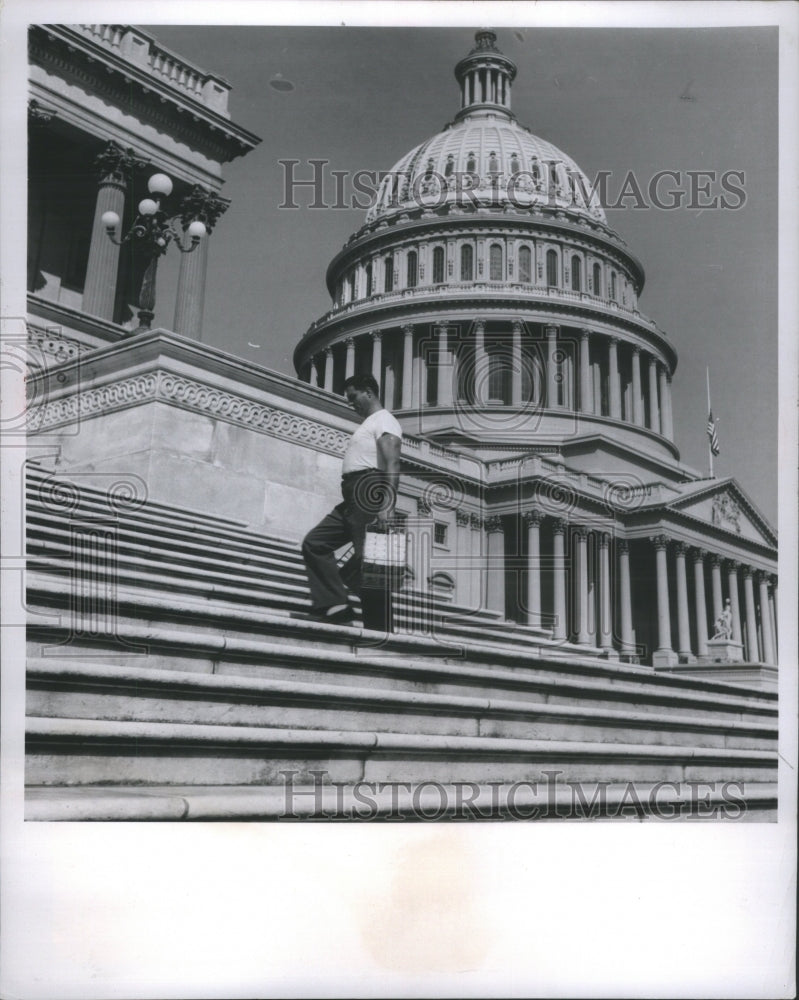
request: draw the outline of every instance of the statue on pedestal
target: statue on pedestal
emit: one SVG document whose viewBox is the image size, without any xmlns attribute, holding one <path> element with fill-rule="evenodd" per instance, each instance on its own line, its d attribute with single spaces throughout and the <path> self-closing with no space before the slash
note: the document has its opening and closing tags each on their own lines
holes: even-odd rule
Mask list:
<svg viewBox="0 0 799 1000">
<path fill-rule="evenodd" d="M 724 609 L 714 623 L 715 632 L 712 639 L 732 639 L 732 620 L 731 603 L 729 598 L 726 598 Z"/>
</svg>

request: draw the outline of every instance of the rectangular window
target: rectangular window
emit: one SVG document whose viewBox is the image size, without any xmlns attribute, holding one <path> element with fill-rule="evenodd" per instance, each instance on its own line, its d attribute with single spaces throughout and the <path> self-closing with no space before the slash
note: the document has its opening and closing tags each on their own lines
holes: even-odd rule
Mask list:
<svg viewBox="0 0 799 1000">
<path fill-rule="evenodd" d="M 445 546 L 447 542 L 447 525 L 439 522 L 435 522 L 434 527 L 434 542 L 436 545 Z"/>
</svg>

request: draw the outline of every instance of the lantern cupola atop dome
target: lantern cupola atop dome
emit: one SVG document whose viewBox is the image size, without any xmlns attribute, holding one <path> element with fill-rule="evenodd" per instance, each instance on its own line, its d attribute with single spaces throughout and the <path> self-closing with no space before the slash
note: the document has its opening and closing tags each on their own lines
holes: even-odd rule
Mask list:
<svg viewBox="0 0 799 1000">
<path fill-rule="evenodd" d="M 461 109 L 456 116 L 456 121 L 487 113 L 513 118 L 511 111 L 511 85 L 517 71 L 516 65 L 496 48 L 496 34 L 488 29 L 482 29 L 475 34 L 475 47 L 455 66 L 455 75 L 461 89 Z"/>
</svg>

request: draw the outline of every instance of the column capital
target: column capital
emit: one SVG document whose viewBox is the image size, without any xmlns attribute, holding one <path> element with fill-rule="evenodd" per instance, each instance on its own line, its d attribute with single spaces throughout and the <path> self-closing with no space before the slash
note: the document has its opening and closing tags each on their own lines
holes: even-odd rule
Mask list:
<svg viewBox="0 0 799 1000">
<path fill-rule="evenodd" d="M 755 570 L 755 577 L 758 583 L 768 585 L 769 581 L 770 574 L 763 570 Z"/>
<path fill-rule="evenodd" d="M 580 328 L 580 334 L 581 340 L 588 339 L 591 335 L 592 331 L 587 328 Z"/>
<path fill-rule="evenodd" d="M 767 582 L 775 589 L 778 585 L 778 575 L 771 573 L 767 573 Z"/>
<path fill-rule="evenodd" d="M 633 355 L 638 356 L 640 356 L 642 348 L 637 344 L 633 344 L 632 347 L 632 351 Z"/>
<path fill-rule="evenodd" d="M 609 345 L 614 346 L 614 347 L 618 345 L 620 338 L 614 335 L 608 335 L 607 338 Z"/>
<path fill-rule="evenodd" d="M 519 320 L 514 320 L 511 325 L 511 329 L 514 334 L 522 332 L 523 326 L 522 322 Z"/>
<path fill-rule="evenodd" d="M 349 349 L 354 347 L 354 337 L 350 336 L 350 337 L 345 338 L 344 342 L 345 346 Z"/>
<path fill-rule="evenodd" d="M 598 544 L 600 549 L 608 549 L 610 542 L 610 533 L 602 531 L 597 533 Z"/>
<path fill-rule="evenodd" d="M 751 579 L 753 576 L 755 571 L 751 565 L 742 565 L 742 574 L 744 579 Z"/>
<path fill-rule="evenodd" d="M 669 544 L 670 538 L 664 534 L 659 534 L 650 537 L 650 541 L 654 546 L 656 550 L 665 550 Z"/>
<path fill-rule="evenodd" d="M 333 350 L 332 345 L 328 346 L 324 349 L 324 353 L 328 358 L 332 356 L 333 352 Z"/>
<path fill-rule="evenodd" d="M 469 518 L 470 527 L 475 530 L 481 530 L 483 522 L 481 517 L 474 513 L 470 513 Z"/>
<path fill-rule="evenodd" d="M 707 550 L 697 547 L 691 547 L 690 552 L 690 556 L 693 562 L 696 563 L 703 562 L 705 558 L 707 558 L 708 554 Z"/>
<path fill-rule="evenodd" d="M 136 168 L 143 169 L 148 165 L 147 161 L 137 156 L 131 148 L 126 148 L 111 140 L 95 158 L 93 164 L 100 182 L 110 182 L 124 184 L 127 178 Z"/>
<path fill-rule="evenodd" d="M 498 515 L 489 515 L 484 522 L 484 528 L 487 533 L 497 533 L 503 531 L 503 525 L 502 518 Z"/>
<path fill-rule="evenodd" d="M 56 110 L 46 108 L 40 105 L 37 100 L 32 99 L 28 101 L 28 122 L 31 128 L 42 129 L 49 125 L 53 118 L 59 114 Z"/>
<path fill-rule="evenodd" d="M 722 558 L 720 554 L 716 553 L 710 553 L 710 561 L 713 567 L 721 567 Z"/>
<path fill-rule="evenodd" d="M 182 224 L 186 227 L 191 221 L 200 220 L 205 224 L 209 233 L 213 230 L 214 226 L 230 205 L 230 200 L 222 198 L 215 193 L 199 185 L 194 185 L 191 191 L 181 199 L 179 212 Z"/>
<path fill-rule="evenodd" d="M 382 339 L 382 329 L 375 329 L 370 332 L 371 337 L 373 341 L 378 341 Z"/>
<path fill-rule="evenodd" d="M 552 524 L 552 529 L 554 534 L 564 534 L 568 526 L 569 522 L 562 518 L 554 518 Z"/>
<path fill-rule="evenodd" d="M 688 550 L 689 547 L 684 541 L 680 540 L 675 542 L 674 550 L 677 556 L 684 558 Z"/>
<path fill-rule="evenodd" d="M 539 525 L 543 519 L 543 515 L 541 511 L 537 509 L 530 509 L 523 512 L 522 517 L 524 523 L 528 526 L 532 524 Z"/>
<path fill-rule="evenodd" d="M 547 336 L 557 336 L 559 332 L 559 328 L 557 325 L 547 324 L 545 330 Z"/>
<path fill-rule="evenodd" d="M 457 508 L 455 512 L 456 516 L 456 524 L 460 526 L 468 526 L 470 522 L 470 514 L 466 511 L 461 508 Z"/>
<path fill-rule="evenodd" d="M 587 539 L 588 533 L 588 529 L 586 525 L 580 524 L 575 524 L 573 528 L 574 534 L 581 540 Z"/>
<path fill-rule="evenodd" d="M 481 320 L 477 320 L 474 325 L 475 332 L 479 332 L 481 333 L 485 331 L 485 325 L 486 327 L 485 321 Z"/>
<path fill-rule="evenodd" d="M 729 574 L 737 573 L 741 566 L 740 562 L 736 560 L 728 558 L 724 560 L 724 564 L 725 568 Z"/>
<path fill-rule="evenodd" d="M 625 554 L 629 554 L 630 546 L 630 541 L 625 538 L 620 538 L 616 540 L 616 546 L 619 552 Z"/>
<path fill-rule="evenodd" d="M 404 324 L 402 327 L 402 331 L 405 336 L 413 335 L 414 330 L 414 324 Z"/>
</svg>

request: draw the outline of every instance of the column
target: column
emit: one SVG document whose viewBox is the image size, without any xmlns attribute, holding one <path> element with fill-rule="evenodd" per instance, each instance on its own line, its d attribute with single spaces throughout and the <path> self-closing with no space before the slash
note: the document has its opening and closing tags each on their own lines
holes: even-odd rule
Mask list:
<svg viewBox="0 0 799 1000">
<path fill-rule="evenodd" d="M 775 664 L 774 651 L 770 617 L 769 610 L 768 587 L 767 574 L 759 571 L 758 576 L 761 619 L 761 626 L 763 641 L 763 662 L 767 664 Z"/>
<path fill-rule="evenodd" d="M 633 422 L 638 426 L 644 426 L 644 411 L 642 394 L 641 375 L 641 363 L 640 361 L 641 351 L 638 346 L 634 346 L 632 354 L 632 384 L 633 406 Z"/>
<path fill-rule="evenodd" d="M 664 393 L 664 403 L 665 423 L 664 434 L 670 440 L 674 439 L 673 424 L 672 399 L 671 390 L 671 378 L 670 374 L 666 373 L 665 378 L 665 383 L 663 387 Z"/>
<path fill-rule="evenodd" d="M 402 384 L 402 393 L 401 406 L 403 410 L 410 409 L 413 404 L 413 335 L 414 329 L 412 325 L 406 325 L 402 327 L 403 335 L 403 343 Z"/>
<path fill-rule="evenodd" d="M 697 629 L 697 655 L 706 656 L 708 651 L 707 641 L 708 637 L 707 626 L 707 614 L 705 594 L 704 563 L 705 551 L 701 549 L 692 549 L 692 557 L 694 572 L 695 606 Z"/>
<path fill-rule="evenodd" d="M 383 387 L 382 382 L 382 331 L 376 330 L 371 332 L 372 346 L 372 375 L 378 385 L 379 394 L 382 394 Z"/>
<path fill-rule="evenodd" d="M 753 572 L 751 566 L 743 566 L 743 573 L 746 624 L 746 657 L 749 662 L 758 662 L 757 621 L 753 584 Z"/>
<path fill-rule="evenodd" d="M 608 348 L 609 370 L 609 397 L 610 415 L 612 419 L 621 420 L 621 396 L 620 375 L 618 361 L 618 338 L 610 336 Z"/>
<path fill-rule="evenodd" d="M 665 366 L 659 364 L 659 394 L 661 406 L 661 433 L 670 440 L 672 436 L 670 425 L 669 400 L 669 390 L 667 378 L 667 372 Z"/>
<path fill-rule="evenodd" d="M 713 602 L 713 618 L 714 622 L 718 620 L 723 610 L 722 588 L 721 575 L 721 557 L 717 554 L 711 554 L 711 561 L 712 588 Z"/>
<path fill-rule="evenodd" d="M 533 626 L 541 626 L 541 568 L 540 545 L 540 533 L 541 513 L 536 510 L 529 510 L 524 512 L 523 519 L 527 527 L 527 624 Z"/>
<path fill-rule="evenodd" d="M 456 523 L 456 535 L 455 554 L 457 562 L 456 581 L 456 598 L 458 603 L 475 608 L 479 605 L 479 601 L 471 605 L 471 577 L 476 575 L 472 562 L 471 534 L 469 526 L 470 522 L 470 514 L 461 507 L 455 509 Z"/>
<path fill-rule="evenodd" d="M 191 192 L 182 199 L 180 205 L 181 222 L 184 228 L 183 244 L 188 242 L 184 232 L 192 221 L 199 220 L 205 224 L 207 233 L 192 252 L 180 254 L 180 261 L 174 318 L 174 329 L 178 334 L 201 340 L 210 236 L 216 223 L 228 206 L 228 202 L 219 198 L 212 192 L 196 185 Z"/>
<path fill-rule="evenodd" d="M 488 561 L 487 572 L 486 606 L 490 609 L 500 612 L 504 618 L 505 612 L 505 572 L 504 529 L 501 517 L 495 515 L 487 518 L 485 522 L 485 528 L 487 535 L 487 557 Z"/>
<path fill-rule="evenodd" d="M 650 415 L 649 428 L 657 433 L 660 433 L 660 411 L 658 401 L 657 361 L 654 357 L 650 357 L 649 362 L 649 386 L 650 408 Z"/>
<path fill-rule="evenodd" d="M 589 643 L 588 620 L 588 568 L 587 529 L 583 526 L 576 527 L 578 566 L 578 635 L 577 642 L 584 645 Z"/>
<path fill-rule="evenodd" d="M 469 574 L 470 584 L 470 607 L 480 608 L 484 606 L 484 595 L 482 589 L 483 578 L 482 571 L 476 568 L 482 564 L 484 551 L 483 542 L 483 528 L 481 516 L 470 512 L 469 516 L 471 533 L 470 548 L 472 559 L 471 564 L 472 568 Z"/>
<path fill-rule="evenodd" d="M 554 408 L 558 406 L 558 385 L 561 378 L 560 367 L 556 360 L 558 327 L 554 326 L 546 326 L 546 332 L 548 345 L 547 350 L 547 397 L 546 404 L 547 408 Z"/>
<path fill-rule="evenodd" d="M 770 617 L 772 628 L 772 636 L 773 650 L 775 663 L 779 662 L 778 622 L 777 576 L 771 575 L 769 577 L 770 588 L 769 593 Z"/>
<path fill-rule="evenodd" d="M 522 324 L 515 320 L 512 324 L 512 359 L 511 382 L 511 404 L 516 407 L 520 406 L 522 399 Z"/>
<path fill-rule="evenodd" d="M 686 563 L 686 554 L 687 546 L 682 542 L 678 542 L 675 547 L 676 580 L 677 590 L 678 638 L 678 652 L 681 658 L 689 662 L 693 660 L 690 639 L 690 625 L 687 586 Z"/>
<path fill-rule="evenodd" d="M 658 646 L 653 655 L 653 665 L 673 665 L 677 663 L 678 659 L 671 646 L 671 624 L 669 602 L 668 571 L 667 553 L 668 539 L 664 534 L 651 538 L 656 554 L 657 607 L 658 627 Z"/>
<path fill-rule="evenodd" d="M 742 634 L 740 608 L 738 586 L 738 573 L 739 563 L 733 560 L 726 560 L 726 566 L 728 577 L 728 587 L 730 602 L 731 602 L 733 641 L 737 643 L 742 643 Z"/>
<path fill-rule="evenodd" d="M 449 329 L 444 323 L 438 326 L 438 355 L 437 390 L 437 405 L 446 407 L 453 405 L 453 365 L 448 343 Z"/>
<path fill-rule="evenodd" d="M 580 410 L 585 413 L 593 413 L 593 406 L 590 361 L 590 330 L 582 329 L 580 335 Z"/>
<path fill-rule="evenodd" d="M 565 539 L 566 522 L 559 519 L 554 522 L 553 529 L 553 581 L 554 585 L 553 606 L 555 619 L 553 633 L 553 639 L 558 640 L 566 640 L 567 605 L 566 596 Z"/>
<path fill-rule="evenodd" d="M 323 379 L 321 367 L 322 365 L 322 360 L 321 355 L 317 354 L 312 357 L 311 362 L 311 369 L 312 375 L 311 380 L 311 384 L 316 387 L 320 387 Z"/>
<path fill-rule="evenodd" d="M 600 532 L 598 536 L 599 557 L 600 613 L 599 630 L 600 648 L 607 653 L 613 650 L 613 629 L 611 611 L 611 590 L 609 552 L 610 535 L 605 532 Z"/>
<path fill-rule="evenodd" d="M 328 347 L 325 351 L 325 366 L 324 387 L 326 391 L 331 392 L 333 391 L 334 368 L 334 361 L 332 348 Z"/>
<path fill-rule="evenodd" d="M 474 387 L 474 403 L 479 406 L 485 405 L 489 398 L 488 375 L 488 360 L 485 348 L 485 323 L 479 320 L 475 325 Z"/>
<path fill-rule="evenodd" d="M 355 352 L 354 339 L 352 337 L 345 339 L 346 352 L 345 375 L 345 379 L 350 378 L 355 372 Z"/>
<path fill-rule="evenodd" d="M 631 585 L 629 556 L 629 542 L 625 539 L 620 539 L 617 543 L 619 554 L 620 623 L 621 637 L 621 651 L 623 655 L 633 656 L 635 652 L 633 640 L 632 617 Z"/>
<path fill-rule="evenodd" d="M 120 248 L 111 241 L 101 220 L 105 212 L 112 211 L 124 220 L 126 184 L 125 173 L 133 167 L 133 162 L 122 149 L 114 143 L 109 143 L 94 163 L 100 174 L 82 303 L 83 312 L 113 321 L 117 285 Z"/>
</svg>

